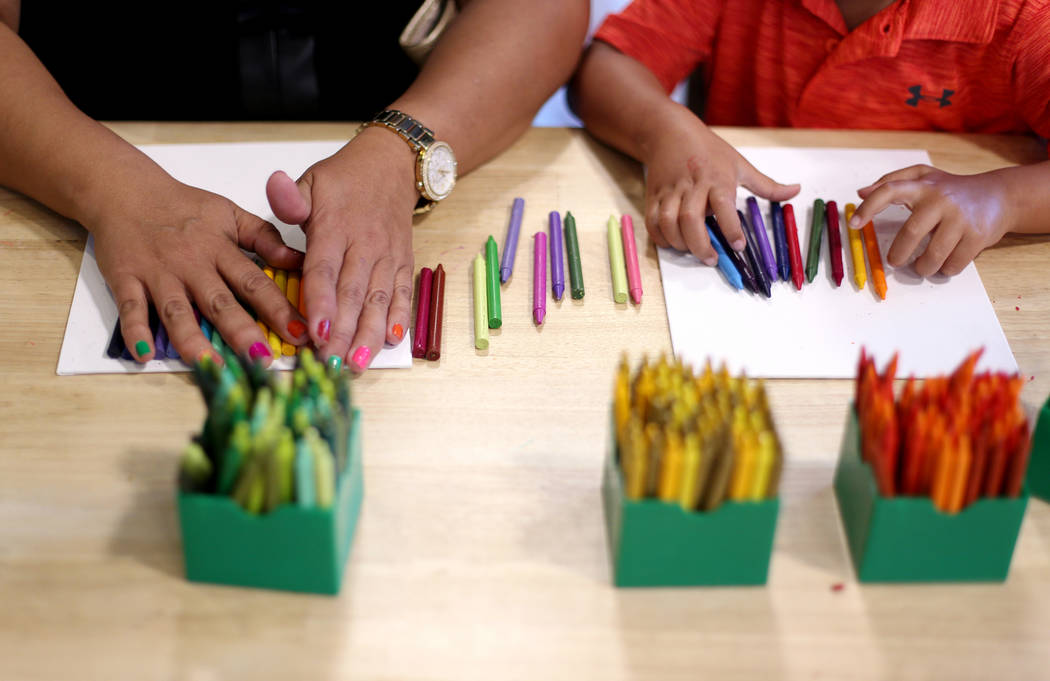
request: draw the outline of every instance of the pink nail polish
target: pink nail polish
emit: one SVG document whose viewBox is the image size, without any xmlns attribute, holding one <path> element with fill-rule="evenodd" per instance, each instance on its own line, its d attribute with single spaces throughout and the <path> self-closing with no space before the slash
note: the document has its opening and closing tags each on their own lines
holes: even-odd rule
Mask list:
<svg viewBox="0 0 1050 681">
<path fill-rule="evenodd" d="M 352 360 L 357 367 L 363 370 L 366 369 L 371 356 L 371 350 L 366 346 L 360 346 L 352 356 Z"/>
<path fill-rule="evenodd" d="M 271 352 L 267 345 L 261 342 L 256 342 L 249 348 L 249 357 L 253 360 L 257 360 L 271 356 Z"/>
</svg>

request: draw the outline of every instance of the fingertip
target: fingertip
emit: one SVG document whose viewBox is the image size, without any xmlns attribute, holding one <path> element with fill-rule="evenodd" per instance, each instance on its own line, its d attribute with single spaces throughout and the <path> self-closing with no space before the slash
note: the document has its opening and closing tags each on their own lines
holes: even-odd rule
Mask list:
<svg viewBox="0 0 1050 681">
<path fill-rule="evenodd" d="M 142 364 L 154 358 L 154 349 L 151 343 L 145 340 L 139 339 L 129 346 L 133 348 L 134 359 Z"/>
<path fill-rule="evenodd" d="M 306 221 L 309 216 L 310 210 L 306 200 L 295 181 L 290 178 L 284 171 L 278 170 L 271 174 L 266 184 L 266 195 L 276 217 L 283 222 L 290 224 L 301 224 Z"/>
</svg>

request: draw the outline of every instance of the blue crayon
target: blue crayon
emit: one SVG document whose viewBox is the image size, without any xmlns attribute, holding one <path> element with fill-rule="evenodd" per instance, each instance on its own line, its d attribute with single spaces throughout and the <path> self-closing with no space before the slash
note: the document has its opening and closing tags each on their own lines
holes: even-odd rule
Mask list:
<svg viewBox="0 0 1050 681">
<path fill-rule="evenodd" d="M 732 286 L 739 290 L 745 288 L 740 273 L 737 269 L 728 255 L 723 248 L 710 225 L 707 228 L 711 244 L 717 253 L 718 257 L 717 267 L 723 274 Z"/>
<path fill-rule="evenodd" d="M 791 277 L 791 269 L 789 251 L 786 235 L 786 230 L 782 208 L 779 202 L 771 202 L 771 218 L 773 226 L 773 231 L 777 263 L 780 277 L 782 281 L 789 281 Z"/>
<path fill-rule="evenodd" d="M 212 325 L 206 318 L 202 315 L 200 319 L 200 326 L 203 333 L 206 339 L 210 342 L 212 337 L 214 327 Z"/>
<path fill-rule="evenodd" d="M 706 223 L 709 230 L 709 234 L 713 233 L 717 241 L 722 248 L 722 252 L 726 254 L 739 273 L 743 282 L 744 288 L 753 293 L 759 293 L 760 289 L 753 273 L 744 256 L 731 248 L 714 216 L 707 216 Z"/>
</svg>

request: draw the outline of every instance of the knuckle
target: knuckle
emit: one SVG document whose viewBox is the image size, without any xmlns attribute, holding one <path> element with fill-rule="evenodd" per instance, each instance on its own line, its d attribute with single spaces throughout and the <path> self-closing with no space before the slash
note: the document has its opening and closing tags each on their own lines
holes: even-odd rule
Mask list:
<svg viewBox="0 0 1050 681">
<path fill-rule="evenodd" d="M 381 288 L 376 288 L 369 292 L 367 300 L 368 304 L 376 306 L 388 307 L 390 303 L 390 292 Z"/>
<path fill-rule="evenodd" d="M 223 289 L 208 294 L 206 298 L 209 312 L 209 318 L 216 319 L 220 317 L 230 309 L 238 306 L 235 297 L 227 290 Z"/>
<path fill-rule="evenodd" d="M 395 299 L 399 299 L 405 301 L 410 301 L 412 296 L 412 288 L 410 285 L 402 283 L 395 286 L 393 293 Z"/>
<path fill-rule="evenodd" d="M 118 308 L 118 313 L 121 318 L 125 318 L 140 312 L 143 308 L 144 302 L 136 298 L 131 298 L 120 301 Z"/>
<path fill-rule="evenodd" d="M 239 288 L 245 295 L 251 295 L 265 289 L 270 280 L 261 269 L 252 268 L 246 270 L 240 277 L 238 282 Z"/>
<path fill-rule="evenodd" d="M 192 314 L 187 299 L 180 297 L 170 298 L 163 303 L 160 309 L 161 317 L 167 322 L 178 319 L 188 314 Z"/>
<path fill-rule="evenodd" d="M 341 302 L 358 308 L 364 303 L 365 297 L 365 291 L 359 283 L 353 282 L 340 285 L 337 290 L 337 296 Z"/>
<path fill-rule="evenodd" d="M 313 279 L 319 278 L 330 282 L 336 280 L 339 269 L 334 261 L 327 259 L 322 259 L 309 263 L 304 270 L 304 277 L 309 277 Z"/>
</svg>

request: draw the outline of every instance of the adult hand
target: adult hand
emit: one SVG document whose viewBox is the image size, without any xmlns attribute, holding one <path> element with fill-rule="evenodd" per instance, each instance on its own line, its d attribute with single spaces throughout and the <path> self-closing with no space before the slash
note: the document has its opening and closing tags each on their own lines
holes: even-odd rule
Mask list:
<svg viewBox="0 0 1050 681">
<path fill-rule="evenodd" d="M 148 301 L 152 301 L 175 349 L 190 362 L 208 353 L 221 362 L 202 332 L 191 307 L 193 302 L 237 353 L 269 365 L 273 356 L 261 329 L 237 299 L 246 302 L 266 324 L 291 344 L 302 345 L 309 339 L 299 313 L 260 268 L 239 249 L 255 252 L 275 268 L 298 269 L 302 264 L 302 254 L 286 246 L 274 226 L 245 211 L 226 198 L 170 180 L 161 190 L 141 188 L 130 202 L 115 201 L 90 224 L 95 237 L 95 251 L 99 267 L 116 298 L 123 337 L 133 356 L 141 362 L 153 358 L 155 349 L 148 319 Z"/>
<path fill-rule="evenodd" d="M 929 242 L 913 264 L 916 274 L 928 276 L 940 271 L 947 275 L 957 274 L 985 248 L 999 241 L 1015 222 L 1011 204 L 1007 199 L 1007 186 L 1000 171 L 971 175 L 954 175 L 926 165 L 916 165 L 889 173 L 857 193 L 863 200 L 850 223 L 851 229 L 861 227 L 890 205 L 895 204 L 907 207 L 912 213 L 895 237 L 887 255 L 888 262 L 895 267 L 903 266 L 914 254 L 925 236 L 931 235 Z"/>
<path fill-rule="evenodd" d="M 285 223 L 301 225 L 308 240 L 301 286 L 312 339 L 324 357 L 343 357 L 353 370 L 364 371 L 384 342 L 394 344 L 401 342 L 409 325 L 414 267 L 411 238 L 412 210 L 418 198 L 414 175 L 414 155 L 409 146 L 392 131 L 368 127 L 334 155 L 313 165 L 295 182 L 283 171 L 274 172 L 267 184 L 267 195 L 276 216 Z"/>
</svg>

